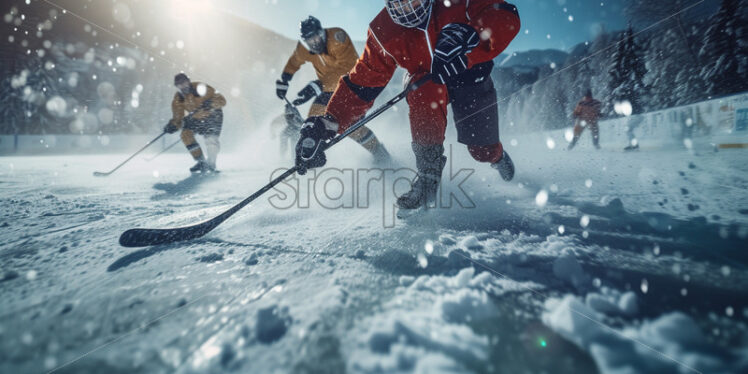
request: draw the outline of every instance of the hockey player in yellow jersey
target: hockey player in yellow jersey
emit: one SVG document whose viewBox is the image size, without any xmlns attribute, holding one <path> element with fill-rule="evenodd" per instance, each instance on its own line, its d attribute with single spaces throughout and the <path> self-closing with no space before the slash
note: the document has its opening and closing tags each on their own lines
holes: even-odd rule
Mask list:
<svg viewBox="0 0 748 374">
<path fill-rule="evenodd" d="M 216 162 L 220 147 L 219 137 L 222 129 L 223 117 L 222 109 L 226 104 L 226 99 L 212 87 L 206 84 L 198 82 L 191 82 L 185 74 L 181 73 L 175 76 L 174 83 L 178 90 L 173 99 L 172 106 L 173 117 L 163 130 L 168 133 L 175 133 L 181 129 L 181 139 L 197 163 L 189 170 L 194 173 L 199 172 L 204 173 L 216 171 Z M 196 139 L 195 134 L 202 135 L 205 140 L 207 152 L 203 151 Z"/>
<path fill-rule="evenodd" d="M 358 54 L 348 34 L 342 28 L 322 28 L 320 21 L 312 15 L 300 23 L 301 39 L 283 70 L 281 79 L 276 82 L 277 96 L 282 100 L 286 99 L 290 81 L 295 73 L 307 62 L 311 63 L 315 70 L 318 80 L 312 81 L 299 92 L 297 98 L 293 101 L 293 105 L 301 105 L 314 98 L 312 105 L 309 112 L 309 116 L 320 116 L 324 115 L 327 105 L 341 78 L 351 70 L 358 59 Z M 389 163 L 390 155 L 371 130 L 365 126 L 350 135 L 354 140 L 370 151 L 378 163 Z"/>
</svg>

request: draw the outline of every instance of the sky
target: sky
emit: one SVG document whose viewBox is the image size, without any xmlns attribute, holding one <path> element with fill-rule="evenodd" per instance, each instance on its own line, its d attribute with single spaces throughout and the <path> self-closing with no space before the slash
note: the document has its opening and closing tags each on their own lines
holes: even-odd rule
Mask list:
<svg viewBox="0 0 748 374">
<path fill-rule="evenodd" d="M 591 40 L 602 27 L 608 30 L 623 29 L 627 23 L 621 7 L 624 0 L 516 0 L 510 1 L 518 7 L 522 24 L 522 30 L 508 48 L 507 52 L 523 51 L 533 49 L 556 49 L 567 50 L 579 43 Z M 345 28 L 354 40 L 365 40 L 368 24 L 384 6 L 384 0 L 219 0 L 220 6 L 226 10 L 238 14 L 259 25 L 294 39 L 298 38 L 299 21 L 312 14 L 321 20 L 325 27 L 337 26 Z"/>
</svg>

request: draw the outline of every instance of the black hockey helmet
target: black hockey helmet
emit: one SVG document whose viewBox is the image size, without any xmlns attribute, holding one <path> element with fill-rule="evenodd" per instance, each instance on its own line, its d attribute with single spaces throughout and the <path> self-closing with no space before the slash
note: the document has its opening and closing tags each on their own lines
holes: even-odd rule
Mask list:
<svg viewBox="0 0 748 374">
<path fill-rule="evenodd" d="M 304 44 L 311 53 L 316 54 L 324 53 L 326 50 L 326 35 L 325 31 L 322 27 L 321 22 L 316 18 L 310 15 L 307 19 L 301 21 L 300 28 L 301 39 Z"/>
<path fill-rule="evenodd" d="M 185 83 L 190 83 L 190 80 L 187 75 L 183 73 L 178 73 L 174 78 L 174 85 L 177 86 L 178 86 Z"/>
</svg>

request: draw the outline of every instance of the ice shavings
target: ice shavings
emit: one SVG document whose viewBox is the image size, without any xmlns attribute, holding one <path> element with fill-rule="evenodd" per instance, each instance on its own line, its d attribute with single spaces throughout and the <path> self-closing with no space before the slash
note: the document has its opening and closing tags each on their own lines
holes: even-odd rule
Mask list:
<svg viewBox="0 0 748 374">
<path fill-rule="evenodd" d="M 735 373 L 748 371 L 748 361 L 740 357 L 748 357 L 748 349 L 743 347 L 729 351 L 709 344 L 692 318 L 680 312 L 668 313 L 643 323 L 639 326 L 626 326 L 621 329 L 609 327 L 604 321 L 606 314 L 598 312 L 613 305 L 602 307 L 604 298 L 588 295 L 586 304 L 579 298 L 572 295 L 567 295 L 561 299 L 553 298 L 546 301 L 545 305 L 546 311 L 542 317 L 543 323 L 560 335 L 589 353 L 602 373 L 641 373 L 645 372 L 660 373 Z M 625 307 L 612 308 L 620 311 L 629 311 L 631 297 L 624 293 L 618 301 Z"/>
<path fill-rule="evenodd" d="M 350 355 L 349 365 L 352 372 L 372 373 L 377 372 L 462 372 L 466 370 L 464 363 L 488 360 L 489 338 L 472 329 L 469 324 L 491 319 L 499 312 L 489 298 L 486 288 L 504 286 L 486 272 L 475 275 L 475 268 L 465 268 L 453 276 L 420 276 L 414 280 L 409 277 L 401 277 L 400 284 L 408 286 L 399 288 L 395 297 L 383 311 L 361 324 L 364 330 Z"/>
</svg>

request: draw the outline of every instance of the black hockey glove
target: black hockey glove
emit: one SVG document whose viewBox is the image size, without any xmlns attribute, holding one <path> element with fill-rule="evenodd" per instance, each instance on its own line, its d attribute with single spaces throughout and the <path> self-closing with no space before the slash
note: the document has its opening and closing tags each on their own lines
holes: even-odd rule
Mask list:
<svg viewBox="0 0 748 374">
<path fill-rule="evenodd" d="M 433 82 L 440 84 L 445 84 L 461 74 L 468 69 L 468 65 L 467 54 L 480 43 L 480 38 L 478 34 L 472 26 L 466 24 L 456 23 L 452 23 L 445 26 L 440 33 L 435 47 L 431 70 Z"/>
<path fill-rule="evenodd" d="M 293 76 L 291 74 L 283 73 L 280 79 L 276 81 L 276 93 L 279 99 L 284 100 L 286 97 L 289 87 L 289 82 Z"/>
<path fill-rule="evenodd" d="M 165 133 L 172 134 L 177 132 L 178 131 L 178 127 L 176 125 L 173 121 L 169 121 L 169 123 L 165 126 L 163 130 Z"/>
<path fill-rule="evenodd" d="M 296 106 L 301 105 L 307 102 L 311 99 L 321 94 L 322 92 L 322 84 L 320 80 L 316 80 L 311 82 L 300 91 L 296 100 L 293 101 L 293 105 Z"/>
<path fill-rule="evenodd" d="M 308 118 L 300 130 L 300 139 L 296 146 L 296 166 L 299 168 L 298 173 L 303 176 L 308 169 L 320 167 L 326 165 L 326 157 L 324 152 L 327 146 L 327 141 L 335 137 L 336 133 L 337 123 L 330 117 L 319 116 Z"/>
</svg>

